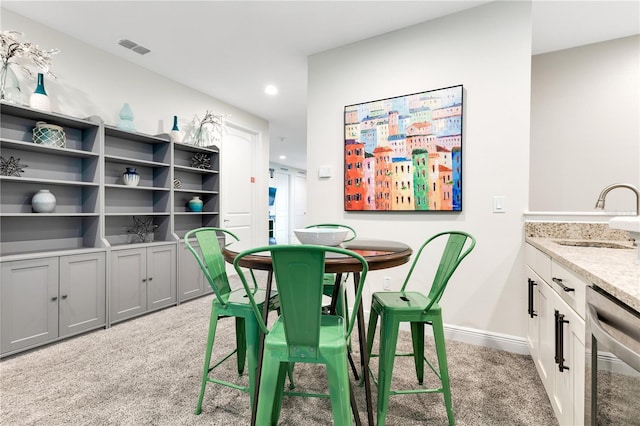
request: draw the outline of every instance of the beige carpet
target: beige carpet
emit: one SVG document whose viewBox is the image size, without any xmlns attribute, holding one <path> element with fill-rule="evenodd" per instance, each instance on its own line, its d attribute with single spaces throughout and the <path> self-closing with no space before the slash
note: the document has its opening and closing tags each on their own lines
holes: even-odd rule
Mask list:
<svg viewBox="0 0 640 426">
<path fill-rule="evenodd" d="M 213 385 L 208 386 L 201 416 L 193 415 L 198 393 L 212 296 L 208 296 L 33 351 L 2 360 L 0 364 L 0 425 L 248 425 L 250 420 L 248 396 L 236 390 Z M 548 400 L 530 357 L 451 341 L 447 345 L 455 414 L 458 425 L 557 425 Z M 392 396 L 387 425 L 447 425 L 442 395 Z M 281 425 L 331 425 L 329 400 L 287 397 L 279 420 Z M 300 389 L 322 390 L 324 373 L 320 368 L 297 365 L 295 376 Z M 225 318 L 219 324 L 214 353 L 220 354 L 234 343 L 233 320 Z M 414 368 L 407 357 L 397 361 L 394 372 L 396 383 L 411 380 Z M 361 417 L 366 425 L 366 413 L 363 388 L 355 387 Z M 232 363 L 221 372 L 228 379 L 243 382 L 234 372 Z M 408 351 L 410 336 L 402 333 L 400 346 Z M 428 351 L 432 352 L 432 343 L 428 338 Z"/>
</svg>

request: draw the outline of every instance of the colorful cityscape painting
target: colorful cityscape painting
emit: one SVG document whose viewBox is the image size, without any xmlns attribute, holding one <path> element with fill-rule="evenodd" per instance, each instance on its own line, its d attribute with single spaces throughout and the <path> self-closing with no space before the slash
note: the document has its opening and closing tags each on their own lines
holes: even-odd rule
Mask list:
<svg viewBox="0 0 640 426">
<path fill-rule="evenodd" d="M 345 160 L 344 209 L 348 211 L 462 211 L 461 157 L 462 151 L 463 86 L 459 85 L 430 91 L 346 106 L 344 121 L 345 140 L 344 149 Z"/>
</svg>

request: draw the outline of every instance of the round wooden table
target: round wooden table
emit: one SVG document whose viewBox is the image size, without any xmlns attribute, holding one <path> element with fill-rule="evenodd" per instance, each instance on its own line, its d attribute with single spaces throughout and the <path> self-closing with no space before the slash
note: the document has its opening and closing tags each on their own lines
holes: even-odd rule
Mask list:
<svg viewBox="0 0 640 426">
<path fill-rule="evenodd" d="M 406 244 L 394 241 L 357 238 L 351 241 L 343 243 L 341 247 L 355 252 L 363 256 L 367 260 L 370 271 L 386 269 L 405 264 L 410 260 L 412 249 Z M 362 303 L 358 307 L 357 319 L 359 344 L 361 359 L 361 370 L 364 380 L 367 406 L 368 424 L 374 426 L 374 410 L 372 402 L 370 377 L 368 373 L 368 355 L 366 351 L 366 340 L 364 314 Z M 333 253 L 327 253 L 325 260 L 325 273 L 336 273 L 336 283 L 340 283 L 342 273 L 353 273 L 353 281 L 356 289 L 360 278 L 361 264 L 356 259 Z M 269 271 L 265 293 L 270 294 L 272 283 L 272 269 L 271 258 L 268 252 L 245 256 L 240 262 L 240 266 L 250 269 Z M 223 255 L 227 263 L 233 263 L 237 253 L 231 244 L 223 249 Z M 257 405 L 260 377 L 257 377 L 251 424 L 255 426 L 255 409 Z M 335 314 L 335 305 L 340 286 L 335 285 L 330 311 Z M 262 363 L 262 354 L 264 342 L 264 336 L 260 338 L 259 357 L 259 363 Z M 266 302 L 263 317 L 266 324 L 268 311 Z M 354 415 L 357 424 L 360 424 L 359 417 L 354 407 Z M 357 374 L 354 368 L 354 372 L 357 380 Z"/>
</svg>

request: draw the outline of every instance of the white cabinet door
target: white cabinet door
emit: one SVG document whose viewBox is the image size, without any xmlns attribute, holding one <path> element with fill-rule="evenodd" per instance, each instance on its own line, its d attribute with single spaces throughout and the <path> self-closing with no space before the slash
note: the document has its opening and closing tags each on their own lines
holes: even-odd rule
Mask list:
<svg viewBox="0 0 640 426">
<path fill-rule="evenodd" d="M 558 350 L 563 367 L 562 372 L 558 362 L 553 371 L 553 402 L 560 425 L 577 425 L 583 423 L 584 413 L 584 393 L 585 325 L 584 320 L 557 295 L 554 299 L 554 317 L 557 310 L 559 316 L 558 334 Z"/>
</svg>

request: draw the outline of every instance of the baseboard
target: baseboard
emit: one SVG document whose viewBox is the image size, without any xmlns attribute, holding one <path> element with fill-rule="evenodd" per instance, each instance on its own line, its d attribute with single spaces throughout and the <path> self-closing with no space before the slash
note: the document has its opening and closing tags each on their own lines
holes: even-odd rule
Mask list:
<svg viewBox="0 0 640 426">
<path fill-rule="evenodd" d="M 445 337 L 448 339 L 474 345 L 488 347 L 514 353 L 525 355 L 530 355 L 528 347 L 525 338 L 482 330 L 444 324 Z M 401 330 L 410 331 L 409 323 L 401 323 Z M 425 333 L 432 336 L 431 328 L 426 326 Z M 364 315 L 368 317 L 368 311 Z"/>
</svg>

